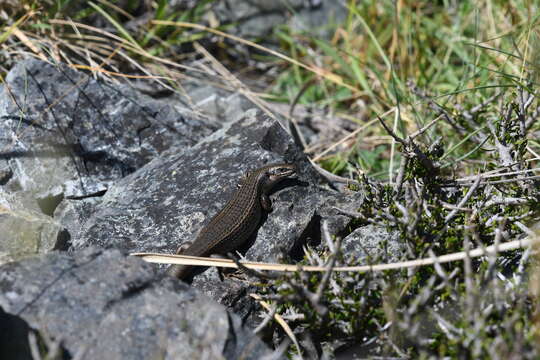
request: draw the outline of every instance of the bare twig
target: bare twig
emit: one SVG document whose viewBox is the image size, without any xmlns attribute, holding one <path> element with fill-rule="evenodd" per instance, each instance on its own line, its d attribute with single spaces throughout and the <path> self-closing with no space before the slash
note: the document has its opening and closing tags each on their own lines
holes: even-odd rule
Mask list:
<svg viewBox="0 0 540 360">
<path fill-rule="evenodd" d="M 466 194 L 458 204 L 456 209 L 453 210 L 445 217 L 445 225 L 447 225 L 453 218 L 457 213 L 459 208 L 462 208 L 467 202 L 474 193 L 480 184 L 482 177 L 478 176 L 476 180 Z"/>
</svg>

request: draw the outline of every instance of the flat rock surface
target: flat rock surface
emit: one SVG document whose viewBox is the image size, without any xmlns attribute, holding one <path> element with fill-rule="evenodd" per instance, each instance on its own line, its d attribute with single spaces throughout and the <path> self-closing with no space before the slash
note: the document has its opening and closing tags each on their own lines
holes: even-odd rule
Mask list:
<svg viewBox="0 0 540 360">
<path fill-rule="evenodd" d="M 86 74 L 71 69 L 65 65 L 56 66 L 34 59 L 30 59 L 20 63 L 11 70 L 6 78 L 6 86 L 0 94 L 0 158 L 7 159 L 18 184 L 23 188 L 33 188 L 37 194 L 51 192 L 56 185 L 65 197 L 82 197 L 92 195 L 106 189 L 109 182 L 129 174 L 165 150 L 175 146 L 190 146 L 216 129 L 191 115 L 184 114 L 177 108 L 157 101 L 134 91 L 126 86 L 112 84 L 95 80 Z"/>
<path fill-rule="evenodd" d="M 92 248 L 72 254 L 54 253 L 0 266 L 0 316 L 18 317 L 34 329 L 45 332 L 64 346 L 72 356 L 82 354 L 81 359 L 223 359 L 258 359 L 269 350 L 247 330 L 241 327 L 239 318 L 197 291 L 182 283 L 156 274 L 152 267 L 136 258 L 129 257 L 117 250 L 106 250 Z M 23 332 L 22 327 L 18 326 L 16 331 Z"/>
</svg>

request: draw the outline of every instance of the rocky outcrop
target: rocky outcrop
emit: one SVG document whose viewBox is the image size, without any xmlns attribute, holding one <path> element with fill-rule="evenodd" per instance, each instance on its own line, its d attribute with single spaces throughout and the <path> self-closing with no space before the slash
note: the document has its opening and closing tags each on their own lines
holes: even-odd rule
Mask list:
<svg viewBox="0 0 540 360">
<path fill-rule="evenodd" d="M 61 344 L 71 356 L 83 359 L 194 359 L 198 358 L 217 359 L 258 359 L 269 351 L 261 341 L 241 326 L 240 319 L 225 308 L 183 283 L 157 274 L 150 265 L 136 258 L 127 256 L 119 251 L 93 248 L 74 253 L 54 253 L 0 266 L 0 323 L 12 325 L 10 339 L 0 336 L 0 348 L 8 355 L 28 353 L 27 340 L 29 331 L 42 332 Z"/>
<path fill-rule="evenodd" d="M 323 186 L 323 182 L 302 156 L 290 137 L 278 123 L 253 110 L 246 112 L 245 117 L 235 122 L 229 122 L 221 129 L 194 146 L 177 152 L 168 151 L 136 172 L 117 182 L 106 194 L 94 213 L 85 223 L 80 233 L 81 237 L 73 240 L 73 246 L 76 250 L 87 246 L 114 247 L 134 251 L 143 251 L 173 253 L 180 244 L 194 239 L 199 231 L 218 210 L 227 202 L 237 183 L 245 172 L 269 163 L 282 162 L 297 162 L 299 169 L 298 181 L 287 181 L 272 195 L 274 211 L 269 214 L 258 231 L 251 248 L 244 250 L 246 258 L 257 261 L 275 261 L 282 256 L 292 259 L 301 259 L 303 246 L 317 246 L 320 242 L 320 224 L 323 217 L 329 222 L 333 231 L 343 230 L 348 219 L 331 211 L 333 205 L 351 209 L 360 198 L 352 193 L 349 198 Z M 245 313 L 248 308 L 238 301 L 248 286 L 233 281 L 223 286 L 213 270 L 197 277 L 194 284 L 219 301 Z"/>
<path fill-rule="evenodd" d="M 31 59 L 20 63 L 11 70 L 0 93 L 0 188 L 0 203 L 12 219 L 20 218 L 20 211 L 33 214 L 31 218 L 51 217 L 62 199 L 83 199 L 102 196 L 113 182 L 133 172 L 167 149 L 174 147 L 189 147 L 218 128 L 184 109 L 160 102 L 144 96 L 125 86 L 114 85 L 95 80 L 86 74 L 73 70 L 64 65 L 57 66 Z M 34 251 L 48 251 L 54 248 L 58 242 L 58 231 L 49 231 L 45 220 L 32 220 L 33 225 L 42 222 L 44 231 L 27 232 L 26 243 L 33 243 Z M 6 252 L 8 245 L 1 243 L 13 241 L 15 237 L 0 238 L 0 251 Z M 0 232 L 7 232 L 13 222 L 4 220 L 0 224 Z M 76 233 L 78 224 L 70 224 L 67 229 L 69 233 Z M 16 256 L 16 252 L 11 252 L 9 258 Z"/>
<path fill-rule="evenodd" d="M 228 123 L 221 129 L 194 146 L 177 152 L 169 151 L 136 172 L 116 183 L 104 196 L 96 211 L 85 224 L 81 238 L 73 240 L 74 249 L 96 244 L 102 247 L 112 246 L 133 251 L 160 251 L 173 252 L 181 243 L 193 239 L 208 219 L 226 203 L 241 177 L 248 171 L 268 163 L 283 162 L 297 162 L 299 166 L 299 178 L 297 182 L 289 181 L 272 196 L 274 200 L 274 210 L 268 217 L 258 232 L 257 240 L 247 253 L 248 258 L 260 261 L 273 261 L 283 248 L 292 256 L 294 249 L 306 244 L 317 245 L 317 229 L 308 241 L 304 233 L 311 231 L 322 208 L 328 208 L 332 202 L 345 202 L 341 194 L 323 187 L 321 180 L 302 157 L 290 137 L 279 124 L 254 110 L 246 113 L 245 117 L 236 122 Z"/>
<path fill-rule="evenodd" d="M 0 97 L 0 235 L 0 249 L 6 262 L 34 253 L 66 250 L 10 263 L 0 267 L 0 306 L 7 315 L 28 324 L 27 332 L 44 333 L 61 343 L 72 357 L 82 352 L 89 358 L 193 358 L 201 350 L 211 358 L 237 358 L 250 348 L 249 357 L 267 350 L 240 325 L 233 312 L 250 323 L 255 321 L 256 305 L 249 296 L 251 282 L 229 276 L 220 282 L 215 269 L 210 269 L 195 277 L 191 287 L 178 280 L 165 278 L 160 268 L 126 256 L 126 252 L 146 251 L 172 253 L 184 242 L 193 240 L 204 225 L 228 201 L 238 182 L 246 172 L 269 163 L 282 162 L 296 163 L 299 179 L 284 181 L 271 195 L 274 210 L 265 217 L 248 247 L 240 250 L 247 259 L 270 262 L 284 258 L 289 262 L 301 260 L 305 246 L 318 247 L 321 242 L 321 224 L 326 221 L 332 234 L 348 235 L 349 218 L 336 212 L 333 207 L 354 211 L 363 201 L 362 193 L 334 191 L 315 171 L 280 121 L 249 108 L 245 98 L 237 94 L 195 94 L 195 107 L 206 110 L 206 115 L 196 115 L 170 99 L 167 103 L 144 96 L 127 87 L 107 84 L 65 67 L 29 60 L 18 65 L 9 75 Z M 344 243 L 353 255 L 362 252 L 353 244 L 359 241 L 347 239 Z"/>
</svg>

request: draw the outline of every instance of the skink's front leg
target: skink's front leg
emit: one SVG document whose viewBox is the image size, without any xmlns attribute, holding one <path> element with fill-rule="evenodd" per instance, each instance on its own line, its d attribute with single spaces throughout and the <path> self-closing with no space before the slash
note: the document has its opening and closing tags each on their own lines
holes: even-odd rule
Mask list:
<svg viewBox="0 0 540 360">
<path fill-rule="evenodd" d="M 271 201 L 267 194 L 262 193 L 260 201 L 262 207 L 265 211 L 270 212 L 273 210 Z"/>
</svg>

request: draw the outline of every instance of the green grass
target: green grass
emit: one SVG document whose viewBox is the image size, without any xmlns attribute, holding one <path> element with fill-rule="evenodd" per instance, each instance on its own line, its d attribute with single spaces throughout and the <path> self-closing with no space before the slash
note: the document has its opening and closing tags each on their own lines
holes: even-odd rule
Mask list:
<svg viewBox="0 0 540 360">
<path fill-rule="evenodd" d="M 475 106 L 501 90 L 507 93 L 536 79 L 538 72 L 538 60 L 532 59 L 531 54 L 538 54 L 533 48 L 538 42 L 533 41 L 538 35 L 539 15 L 532 10 L 539 6 L 529 1 L 500 2 L 487 0 L 476 2 L 466 1 L 456 2 L 457 6 L 450 6 L 453 2 L 414 2 L 409 6 L 403 5 L 396 8 L 394 1 L 350 1 L 350 13 L 346 23 L 337 29 L 332 41 L 312 38 L 308 34 L 294 33 L 280 29 L 275 33 L 293 58 L 306 63 L 321 63 L 359 91 L 353 93 L 322 78 L 311 86 L 314 90 L 305 92 L 299 103 L 324 106 L 330 105 L 338 111 L 358 112 L 364 121 L 395 107 L 400 107 L 400 115 L 392 124 L 395 131 L 403 136 L 419 129 L 435 116 L 428 105 L 431 99 L 451 109 L 455 103 L 465 108 Z M 296 66 L 291 66 L 276 79 L 275 94 L 282 100 L 287 93 L 289 102 L 314 75 Z M 465 140 L 442 120 L 431 133 L 444 137 L 446 148 L 452 148 L 452 159 L 464 159 L 464 155 L 473 156 L 470 152 L 475 145 Z M 356 163 L 354 150 L 349 156 L 337 155 L 337 161 Z M 369 174 L 388 174 L 383 169 L 363 168 Z M 358 99 L 367 105 L 367 113 L 355 107 Z M 374 127 L 368 135 L 385 133 L 381 127 Z M 390 144 L 378 160 L 391 155 Z M 414 92 L 408 82 L 412 82 L 419 91 Z M 463 172 L 472 172 L 468 163 Z M 363 145 L 369 151 L 375 146 Z M 332 167 L 346 170 L 346 166 Z"/>
</svg>

